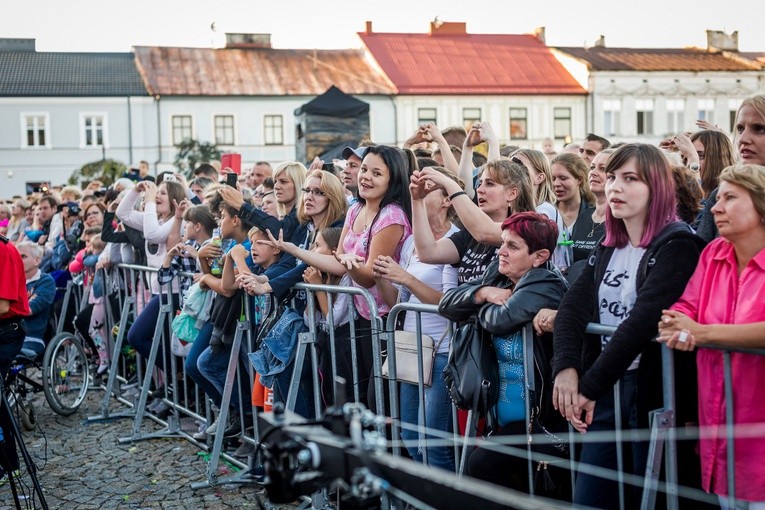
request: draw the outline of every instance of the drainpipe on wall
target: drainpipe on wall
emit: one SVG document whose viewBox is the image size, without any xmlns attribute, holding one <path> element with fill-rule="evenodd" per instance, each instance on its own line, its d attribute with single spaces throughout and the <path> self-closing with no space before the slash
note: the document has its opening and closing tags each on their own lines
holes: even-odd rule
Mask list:
<svg viewBox="0 0 765 510">
<path fill-rule="evenodd" d="M 154 164 L 154 169 L 155 177 L 157 174 L 157 166 L 161 163 L 162 157 L 162 147 L 161 124 L 160 101 L 160 95 L 155 95 L 154 98 L 156 107 L 157 125 L 157 143 L 158 157 Z"/>
<path fill-rule="evenodd" d="M 132 125 L 132 108 L 131 103 L 130 96 L 126 96 L 127 101 L 128 121 L 128 138 L 129 160 L 129 165 L 133 165 L 133 148 Z"/>
<path fill-rule="evenodd" d="M 394 112 L 394 145 L 397 146 L 399 145 L 398 138 L 398 125 L 397 106 L 395 102 L 395 96 L 390 95 L 389 98 L 392 104 Z"/>
</svg>

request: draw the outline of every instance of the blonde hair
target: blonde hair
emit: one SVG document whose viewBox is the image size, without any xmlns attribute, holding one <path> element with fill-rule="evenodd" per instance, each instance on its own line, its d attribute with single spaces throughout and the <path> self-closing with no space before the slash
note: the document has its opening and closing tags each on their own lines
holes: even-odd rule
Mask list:
<svg viewBox="0 0 765 510">
<path fill-rule="evenodd" d="M 544 181 L 537 186 L 535 197 L 537 205 L 546 202 L 556 204 L 557 200 L 552 187 L 552 174 L 549 160 L 543 152 L 537 150 L 524 148 L 516 151 L 511 154 L 511 158 L 515 155 L 519 153 L 525 156 L 529 161 L 535 171 L 544 175 Z"/>
<path fill-rule="evenodd" d="M 82 197 L 82 191 L 78 187 L 69 185 L 71 186 L 66 186 L 61 189 L 60 194 L 62 197 L 66 194 L 70 194 L 75 197 L 74 200 L 80 200 Z"/>
<path fill-rule="evenodd" d="M 299 162 L 290 161 L 286 162 L 283 162 L 274 169 L 273 178 L 275 183 L 281 173 L 286 173 L 287 175 L 294 184 L 295 190 L 295 205 L 299 204 L 302 198 L 302 190 L 306 177 L 307 170 L 305 166 Z M 286 216 L 290 211 L 281 203 L 277 203 L 277 210 L 280 217 Z"/>
<path fill-rule="evenodd" d="M 720 173 L 720 180 L 743 187 L 748 191 L 755 208 L 765 222 L 765 166 L 753 164 L 728 166 Z"/>
<path fill-rule="evenodd" d="M 321 224 L 313 225 L 317 229 L 322 229 L 343 218 L 347 209 L 347 202 L 345 197 L 343 185 L 337 176 L 332 173 L 321 170 L 312 170 L 306 177 L 304 182 L 311 178 L 316 178 L 320 180 L 319 188 L 325 195 L 328 200 L 327 212 Z M 297 219 L 302 223 L 308 223 L 311 219 L 305 212 L 305 206 L 302 191 L 301 198 L 298 205 L 297 214 Z"/>
</svg>

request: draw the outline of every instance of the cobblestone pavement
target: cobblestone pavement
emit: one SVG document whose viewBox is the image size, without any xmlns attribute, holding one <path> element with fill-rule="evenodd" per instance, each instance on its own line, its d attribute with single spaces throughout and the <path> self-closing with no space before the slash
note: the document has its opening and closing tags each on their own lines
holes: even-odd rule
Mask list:
<svg viewBox="0 0 765 510">
<path fill-rule="evenodd" d="M 49 408 L 42 392 L 34 397 L 38 430 L 23 432 L 24 442 L 39 468 L 38 476 L 50 509 L 199 509 L 258 508 L 255 495 L 256 485 L 228 485 L 192 490 L 190 483 L 205 481 L 206 463 L 198 447 L 184 439 L 156 439 L 120 445 L 117 438 L 129 435 L 133 422 L 128 419 L 88 423 L 86 417 L 97 415 L 102 390 L 93 390 L 76 414 L 68 417 L 59 416 Z M 15 508 L 10 487 L 6 484 L 0 487 L 0 510 Z M 32 496 L 31 478 L 25 473 L 22 479 L 25 495 Z M 158 425 L 148 419 L 144 421 L 144 431 L 159 429 Z M 42 508 L 26 499 L 24 508 Z M 115 411 L 120 411 L 121 404 L 113 403 Z"/>
</svg>

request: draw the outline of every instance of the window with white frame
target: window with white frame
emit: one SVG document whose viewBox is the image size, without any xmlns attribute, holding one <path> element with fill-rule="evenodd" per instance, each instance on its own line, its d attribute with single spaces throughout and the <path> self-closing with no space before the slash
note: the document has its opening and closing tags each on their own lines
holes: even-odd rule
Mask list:
<svg viewBox="0 0 765 510">
<path fill-rule="evenodd" d="M 528 139 L 528 117 L 527 108 L 509 108 L 509 130 L 511 139 L 518 140 L 523 140 Z"/>
<path fill-rule="evenodd" d="M 264 141 L 265 145 L 284 145 L 283 132 L 283 115 L 264 115 Z"/>
<path fill-rule="evenodd" d="M 192 115 L 174 115 L 171 117 L 172 137 L 172 142 L 174 146 L 179 146 L 184 140 L 193 139 L 192 119 Z"/>
<path fill-rule="evenodd" d="M 678 133 L 683 131 L 684 124 L 685 100 L 681 99 L 669 99 L 666 101 L 667 119 L 667 133 Z"/>
<path fill-rule="evenodd" d="M 106 114 L 100 113 L 84 113 L 80 115 L 80 145 L 85 148 L 90 147 L 99 147 L 106 146 Z"/>
<path fill-rule="evenodd" d="M 736 116 L 738 109 L 742 102 L 742 99 L 728 99 L 729 123 L 729 132 L 733 131 L 735 127 Z"/>
<path fill-rule="evenodd" d="M 214 123 L 215 143 L 218 145 L 231 146 L 235 145 L 234 120 L 234 115 L 216 115 L 214 118 Z"/>
<path fill-rule="evenodd" d="M 654 106 L 654 101 L 651 99 L 640 99 L 636 101 L 636 126 L 638 135 L 652 135 L 654 132 L 653 122 Z"/>
<path fill-rule="evenodd" d="M 437 119 L 437 108 L 418 108 L 417 113 L 417 125 L 418 127 L 428 123 L 438 124 Z"/>
<path fill-rule="evenodd" d="M 556 139 L 571 140 L 572 123 L 571 118 L 571 108 L 557 107 L 553 109 L 554 122 L 553 123 L 554 138 Z"/>
<path fill-rule="evenodd" d="M 696 117 L 700 120 L 704 120 L 710 123 L 714 124 L 714 115 L 715 103 L 714 99 L 698 99 L 697 102 L 698 116 Z"/>
<path fill-rule="evenodd" d="M 47 113 L 30 113 L 21 115 L 22 147 L 49 147 L 50 143 L 48 130 L 49 118 Z"/>
<path fill-rule="evenodd" d="M 474 123 L 481 122 L 481 115 L 482 113 L 481 108 L 463 108 L 463 125 L 468 132 Z"/>
<path fill-rule="evenodd" d="M 620 134 L 621 110 L 621 100 L 615 99 L 605 99 L 602 104 L 603 112 L 603 132 L 604 136 L 614 136 Z"/>
</svg>

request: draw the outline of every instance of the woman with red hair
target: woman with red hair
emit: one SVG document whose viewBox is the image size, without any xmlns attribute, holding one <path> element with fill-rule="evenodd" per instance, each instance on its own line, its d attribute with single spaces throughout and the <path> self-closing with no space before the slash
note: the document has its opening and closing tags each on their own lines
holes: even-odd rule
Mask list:
<svg viewBox="0 0 765 510">
<path fill-rule="evenodd" d="M 670 166 L 658 148 L 644 144 L 628 144 L 616 150 L 609 159 L 606 168 L 606 235 L 561 303 L 554 325 L 553 404 L 579 432 L 615 430 L 614 384 L 620 382 L 622 428 L 626 439 L 632 430 L 648 428 L 648 412 L 661 406 L 660 347 L 653 340 L 662 311 L 677 300 L 696 266 L 703 244 L 685 223 L 677 221 L 674 184 Z M 576 480 L 575 503 L 600 508 L 611 508 L 618 499 L 616 482 L 581 472 Z M 617 469 L 616 442 L 585 442 L 582 447 L 580 463 L 613 470 Z M 648 449 L 647 442 L 633 439 L 626 450 L 624 471 L 640 476 L 644 475 Z M 617 327 L 611 336 L 587 335 L 585 329 L 589 321 Z M 635 495 L 627 500 L 639 500 L 639 493 Z"/>
</svg>

